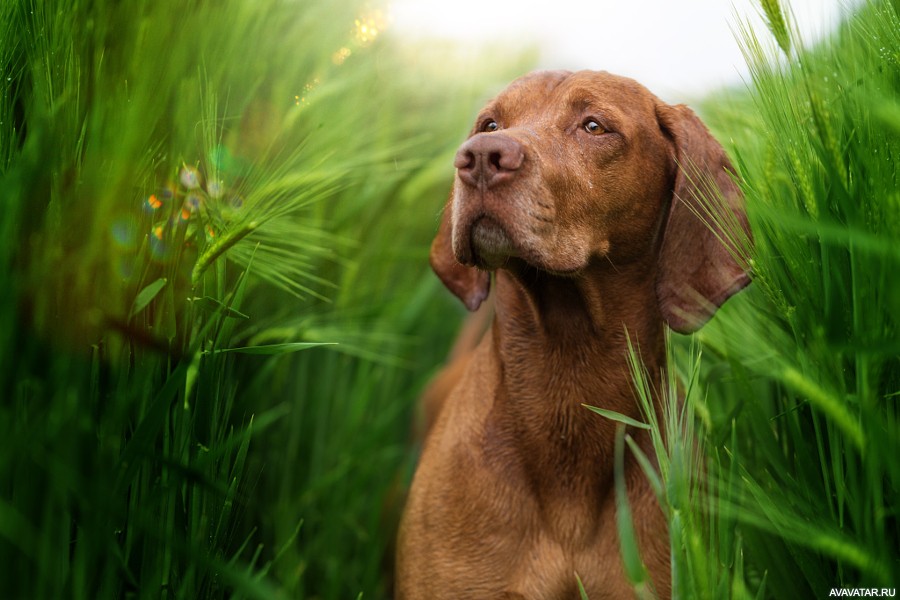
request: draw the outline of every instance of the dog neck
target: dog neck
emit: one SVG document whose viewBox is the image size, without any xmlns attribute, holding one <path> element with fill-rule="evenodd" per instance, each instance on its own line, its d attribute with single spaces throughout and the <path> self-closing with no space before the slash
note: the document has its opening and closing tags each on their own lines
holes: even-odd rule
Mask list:
<svg viewBox="0 0 900 600">
<path fill-rule="evenodd" d="M 496 316 L 492 331 L 495 354 L 502 372 L 488 429 L 518 449 L 518 459 L 538 494 L 557 492 L 562 495 L 583 493 L 599 498 L 611 489 L 616 423 L 584 408 L 585 404 L 610 410 L 641 420 L 628 360 L 627 339 L 638 349 L 653 388 L 659 390 L 660 368 L 664 366 L 664 327 L 654 294 L 655 272 L 653 265 L 636 264 L 617 268 L 610 263 L 598 261 L 574 277 L 553 276 L 527 267 L 498 271 L 496 278 Z M 640 442 L 648 451 L 647 438 Z"/>
</svg>

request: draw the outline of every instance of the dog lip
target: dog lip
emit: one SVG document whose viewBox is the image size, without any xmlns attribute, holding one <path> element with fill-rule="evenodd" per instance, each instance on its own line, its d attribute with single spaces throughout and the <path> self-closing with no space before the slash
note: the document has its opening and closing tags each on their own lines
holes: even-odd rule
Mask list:
<svg viewBox="0 0 900 600">
<path fill-rule="evenodd" d="M 461 229 L 462 237 L 462 242 L 459 246 L 456 252 L 456 257 L 459 262 L 464 265 L 474 267 L 478 266 L 479 261 L 478 256 L 478 250 L 473 232 L 476 224 L 487 216 L 482 212 L 479 212 L 475 217 L 468 221 L 468 224 L 462 225 Z"/>
</svg>

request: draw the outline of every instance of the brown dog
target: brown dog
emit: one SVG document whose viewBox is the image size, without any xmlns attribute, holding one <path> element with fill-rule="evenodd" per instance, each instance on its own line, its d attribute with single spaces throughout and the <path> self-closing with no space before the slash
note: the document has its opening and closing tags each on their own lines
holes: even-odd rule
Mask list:
<svg viewBox="0 0 900 600">
<path fill-rule="evenodd" d="M 729 162 L 720 146 L 688 107 L 666 105 L 635 81 L 599 72 L 537 72 L 516 81 L 483 109 L 470 136 L 456 154 L 456 183 L 432 249 L 431 263 L 442 281 L 473 311 L 488 297 L 491 270 L 495 272 L 495 316 L 490 330 L 471 354 L 457 359 L 456 383 L 442 404 L 431 398 L 436 418 L 426 440 L 401 525 L 397 562 L 397 598 L 406 599 L 578 598 L 576 572 L 591 599 L 633 597 L 621 565 L 616 531 L 613 474 L 615 423 L 586 411 L 581 404 L 596 405 L 640 419 L 626 357 L 626 333 L 637 342 L 657 390 L 664 361 L 664 325 L 682 333 L 694 331 L 710 318 L 718 306 L 750 281 L 722 232 L 704 224 L 700 198 L 717 192 L 726 207 L 720 217 L 749 241 L 749 229 Z M 626 481 L 641 552 L 659 597 L 671 596 L 666 520 L 636 462 L 627 458 Z M 632 434 L 652 457 L 649 437 L 640 432 Z"/>
</svg>

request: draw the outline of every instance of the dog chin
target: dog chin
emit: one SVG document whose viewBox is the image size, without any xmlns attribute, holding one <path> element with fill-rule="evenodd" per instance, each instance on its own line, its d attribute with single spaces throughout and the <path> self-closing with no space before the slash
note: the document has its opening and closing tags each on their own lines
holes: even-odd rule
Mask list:
<svg viewBox="0 0 900 600">
<path fill-rule="evenodd" d="M 470 238 L 473 257 L 477 267 L 486 270 L 494 270 L 506 263 L 508 259 L 519 255 L 511 238 L 499 224 L 489 217 L 480 217 L 472 226 Z"/>
</svg>

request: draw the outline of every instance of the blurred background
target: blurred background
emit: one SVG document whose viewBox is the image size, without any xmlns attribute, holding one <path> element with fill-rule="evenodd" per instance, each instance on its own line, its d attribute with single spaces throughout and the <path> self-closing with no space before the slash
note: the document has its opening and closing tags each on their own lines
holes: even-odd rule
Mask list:
<svg viewBox="0 0 900 600">
<path fill-rule="evenodd" d="M 672 371 L 683 382 L 685 401 L 660 391 L 670 405 L 669 446 L 659 450 L 660 501 L 669 518 L 676 594 L 685 598 L 827 597 L 830 587 L 897 587 L 900 529 L 898 525 L 900 353 L 897 334 L 900 213 L 900 3 L 894 0 L 839 2 L 659 2 L 583 4 L 562 0 L 540 13 L 503 3 L 332 0 L 10 0 L 0 4 L 0 557 L 0 598 L 389 598 L 391 541 L 416 456 L 411 434 L 417 394 L 441 364 L 465 311 L 429 271 L 426 254 L 453 176 L 452 159 L 479 107 L 513 78 L 537 67 L 606 69 L 634 77 L 671 102 L 689 100 L 729 151 L 740 174 L 755 237 L 754 283 L 693 338 L 671 337 Z M 640 573 L 634 574 L 639 596 L 653 595 Z"/>
<path fill-rule="evenodd" d="M 749 69 L 742 53 L 739 33 L 741 26 L 765 30 L 765 17 L 760 3 L 754 0 L 696 0 L 677 2 L 642 0 L 632 2 L 561 0 L 548 4 L 525 4 L 511 0 L 443 2 L 439 0 L 394 0 L 389 5 L 393 34 L 402 39 L 430 40 L 439 39 L 451 40 L 466 51 L 473 61 L 490 61 L 500 54 L 532 45 L 536 49 L 535 68 L 605 70 L 635 78 L 662 98 L 673 103 L 696 99 L 713 90 L 749 82 Z M 784 7 L 792 13 L 798 34 L 807 43 L 814 43 L 835 30 L 843 17 L 861 4 L 860 0 L 794 0 Z"/>
</svg>

